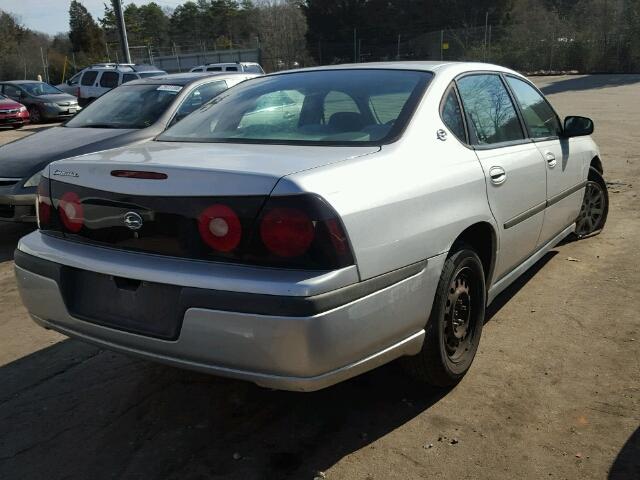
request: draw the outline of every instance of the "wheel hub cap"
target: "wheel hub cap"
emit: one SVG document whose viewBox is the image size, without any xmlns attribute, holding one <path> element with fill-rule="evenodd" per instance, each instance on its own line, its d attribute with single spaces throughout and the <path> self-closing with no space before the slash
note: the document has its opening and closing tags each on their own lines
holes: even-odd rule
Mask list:
<svg viewBox="0 0 640 480">
<path fill-rule="evenodd" d="M 472 298 L 469 280 L 463 272 L 459 272 L 450 285 L 448 293 L 444 320 L 446 349 L 451 358 L 456 358 L 461 354 L 469 347 L 470 335 L 469 336 L 472 316 Z"/>
</svg>

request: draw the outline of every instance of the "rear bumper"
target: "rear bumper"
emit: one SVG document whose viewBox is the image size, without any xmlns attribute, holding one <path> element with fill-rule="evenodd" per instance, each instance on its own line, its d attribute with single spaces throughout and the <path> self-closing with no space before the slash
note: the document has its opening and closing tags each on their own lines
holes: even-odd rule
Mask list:
<svg viewBox="0 0 640 480">
<path fill-rule="evenodd" d="M 68 309 L 55 273 L 61 265 L 32 255 L 25 256 L 21 249 L 16 254 L 16 276 L 23 301 L 36 322 L 65 334 L 111 349 L 176 366 L 250 381 L 266 387 L 289 390 L 310 391 L 323 388 L 378 366 L 401 356 L 416 354 L 422 346 L 426 321 L 442 262 L 439 257 L 399 270 L 392 282 L 369 293 L 359 289 L 372 287 L 365 282 L 310 296 L 272 296 L 245 292 L 201 291 L 202 296 L 210 302 L 209 306 L 186 307 L 178 337 L 174 340 L 164 340 L 111 328 L 75 317 Z"/>
</svg>

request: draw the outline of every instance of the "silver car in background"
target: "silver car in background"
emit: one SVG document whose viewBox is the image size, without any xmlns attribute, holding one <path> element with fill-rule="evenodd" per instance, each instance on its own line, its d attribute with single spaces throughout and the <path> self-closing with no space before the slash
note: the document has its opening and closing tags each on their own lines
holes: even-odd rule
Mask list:
<svg viewBox="0 0 640 480">
<path fill-rule="evenodd" d="M 504 68 L 488 64 L 419 62 L 346 65 L 287 72 L 254 79 L 227 92 L 147 144 L 91 154 L 50 164 L 38 189 L 39 230 L 21 239 L 14 260 L 21 297 L 36 323 L 104 347 L 177 366 L 248 380 L 267 387 L 306 391 L 320 389 L 402 356 L 415 376 L 437 386 L 453 386 L 468 371 L 479 344 L 487 304 L 568 234 L 589 235 L 604 227 L 608 202 L 599 151 L 590 137 L 594 124 L 585 117 L 567 117 L 563 123 L 543 96 L 525 77 Z"/>
</svg>

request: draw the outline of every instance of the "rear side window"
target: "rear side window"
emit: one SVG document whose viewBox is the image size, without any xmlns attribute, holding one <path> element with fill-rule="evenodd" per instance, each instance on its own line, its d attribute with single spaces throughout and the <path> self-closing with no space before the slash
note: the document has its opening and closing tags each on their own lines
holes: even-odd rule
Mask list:
<svg viewBox="0 0 640 480">
<path fill-rule="evenodd" d="M 486 145 L 521 140 L 524 136 L 516 111 L 508 92 L 500 77 L 494 74 L 479 74 L 466 76 L 457 81 L 459 93 L 470 123 L 470 128 L 475 135 L 475 144 Z"/>
<path fill-rule="evenodd" d="M 20 97 L 21 91 L 16 87 L 12 85 L 5 85 L 4 88 L 4 94 L 8 95 L 8 96 L 16 98 Z"/>
<path fill-rule="evenodd" d="M 130 81 L 136 80 L 138 79 L 137 75 L 133 74 L 123 74 L 123 78 L 122 83 L 126 83 Z"/>
<path fill-rule="evenodd" d="M 83 74 L 81 82 L 81 85 L 86 86 L 92 86 L 94 83 L 97 77 L 98 72 L 94 71 L 88 71 Z"/>
<path fill-rule="evenodd" d="M 196 68 L 190 71 L 194 72 L 201 72 L 204 70 L 201 68 Z"/>
<path fill-rule="evenodd" d="M 100 78 L 100 86 L 107 88 L 114 88 L 118 86 L 119 78 L 119 73 L 115 72 L 103 72 Z"/>
<path fill-rule="evenodd" d="M 196 110 L 198 108 L 210 100 L 223 91 L 227 89 L 227 85 L 225 81 L 217 81 L 202 85 L 193 90 L 184 101 L 176 114 L 176 118 L 181 118 Z"/>
<path fill-rule="evenodd" d="M 441 107 L 441 113 L 442 119 L 445 124 L 457 138 L 463 142 L 466 142 L 466 136 L 462 112 L 456 93 L 454 88 L 449 88 L 448 92 L 443 100 Z"/>
<path fill-rule="evenodd" d="M 551 107 L 540 93 L 527 83 L 517 78 L 508 76 L 507 80 L 512 90 L 515 97 L 521 108 L 525 123 L 532 138 L 542 138 L 559 136 L 561 132 L 561 127 L 557 116 Z"/>
<path fill-rule="evenodd" d="M 225 68 L 226 71 L 238 71 L 238 67 L 234 66 L 230 66 Z"/>
<path fill-rule="evenodd" d="M 210 71 L 222 71 L 222 67 L 217 66 L 219 67 L 209 67 L 205 70 Z"/>
</svg>

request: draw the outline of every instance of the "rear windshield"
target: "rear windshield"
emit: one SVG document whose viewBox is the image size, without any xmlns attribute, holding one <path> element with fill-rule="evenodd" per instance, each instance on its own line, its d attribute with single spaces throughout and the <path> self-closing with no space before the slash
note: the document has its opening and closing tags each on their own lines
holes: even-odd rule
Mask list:
<svg viewBox="0 0 640 480">
<path fill-rule="evenodd" d="M 385 69 L 341 69 L 290 73 L 252 79 L 222 94 L 161 135 L 157 140 L 189 142 L 266 143 L 338 145 L 359 145 L 388 143 L 398 137 L 411 117 L 416 105 L 432 76 L 431 72 Z"/>
<path fill-rule="evenodd" d="M 111 128 L 134 129 L 146 128 L 156 122 L 174 101 L 183 87 L 175 85 L 136 85 L 124 84 L 98 98 L 65 124 L 66 127 L 83 128 Z"/>
</svg>

